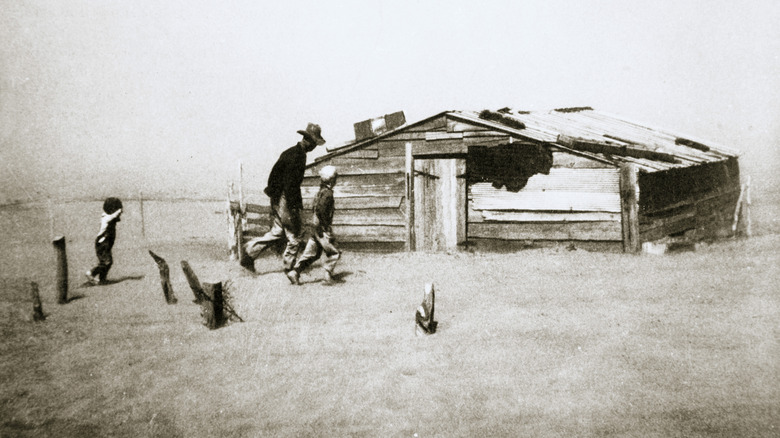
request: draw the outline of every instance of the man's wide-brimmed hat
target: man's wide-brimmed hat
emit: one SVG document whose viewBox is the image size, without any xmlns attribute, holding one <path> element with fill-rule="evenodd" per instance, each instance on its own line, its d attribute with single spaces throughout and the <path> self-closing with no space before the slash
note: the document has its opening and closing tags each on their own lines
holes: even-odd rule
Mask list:
<svg viewBox="0 0 780 438">
<path fill-rule="evenodd" d="M 321 135 L 321 129 L 319 125 L 311 123 L 308 123 L 306 130 L 298 130 L 297 132 L 308 138 L 313 141 L 318 145 L 323 145 L 326 141 Z"/>
</svg>

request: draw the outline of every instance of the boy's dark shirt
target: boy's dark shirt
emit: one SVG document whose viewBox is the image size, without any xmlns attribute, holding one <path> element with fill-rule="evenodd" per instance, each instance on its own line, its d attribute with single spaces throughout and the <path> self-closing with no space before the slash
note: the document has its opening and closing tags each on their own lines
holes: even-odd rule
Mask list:
<svg viewBox="0 0 780 438">
<path fill-rule="evenodd" d="M 318 230 L 329 231 L 331 227 L 334 213 L 334 200 L 332 188 L 326 184 L 321 184 L 320 188 L 315 198 L 313 208 L 315 214 L 319 222 Z"/>
<path fill-rule="evenodd" d="M 115 241 L 116 235 L 116 228 L 118 220 L 119 219 L 115 219 L 108 224 L 105 234 L 105 241 L 109 247 L 113 247 Z"/>
<path fill-rule="evenodd" d="M 300 143 L 284 151 L 274 165 L 269 175 L 268 182 L 265 192 L 271 199 L 271 204 L 277 204 L 283 193 L 287 202 L 288 208 L 303 208 L 300 186 L 303 181 L 306 163 L 306 153 Z"/>
</svg>

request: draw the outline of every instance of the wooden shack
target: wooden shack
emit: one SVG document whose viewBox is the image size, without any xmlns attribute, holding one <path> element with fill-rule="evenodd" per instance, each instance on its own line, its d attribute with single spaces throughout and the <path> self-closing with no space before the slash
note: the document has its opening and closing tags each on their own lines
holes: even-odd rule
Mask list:
<svg viewBox="0 0 780 438">
<path fill-rule="evenodd" d="M 446 111 L 408 125 L 394 114 L 379 132 L 371 133 L 368 121 L 355 124 L 356 140 L 331 150 L 308 165 L 302 191 L 307 208 L 319 188 L 318 172 L 325 164 L 337 167 L 340 177 L 334 191 L 336 206 L 334 229 L 343 245 L 426 251 L 448 251 L 469 246 L 517 248 L 544 245 L 559 245 L 609 251 L 638 252 L 644 242 L 679 240 L 694 241 L 732 235 L 739 210 L 742 188 L 736 151 L 707 142 L 652 128 L 585 107 L 559 109 L 546 112 L 517 111 L 506 108 L 495 111 Z M 245 226 L 234 220 L 241 239 L 267 231 L 267 206 L 245 205 Z M 232 212 L 241 211 L 239 203 L 233 202 Z"/>
</svg>

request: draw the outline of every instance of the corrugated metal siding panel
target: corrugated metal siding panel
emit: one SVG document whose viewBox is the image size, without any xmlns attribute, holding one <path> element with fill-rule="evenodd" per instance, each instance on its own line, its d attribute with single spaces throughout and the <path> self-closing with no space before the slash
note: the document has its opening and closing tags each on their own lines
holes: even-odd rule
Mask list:
<svg viewBox="0 0 780 438">
<path fill-rule="evenodd" d="M 505 189 L 497 189 L 489 183 L 476 183 L 469 186 L 469 194 L 474 210 L 525 210 L 588 211 L 620 212 L 620 174 L 618 169 L 580 169 L 552 168 L 549 175 L 535 175 L 528 179 L 528 184 L 516 194 Z"/>
<path fill-rule="evenodd" d="M 620 194 L 602 193 L 562 192 L 524 192 L 512 193 L 505 190 L 497 190 L 488 183 L 481 183 L 471 186 L 471 192 L 474 210 L 535 210 L 558 211 L 589 211 L 620 212 Z"/>
<path fill-rule="evenodd" d="M 481 210 L 481 216 L 478 220 L 469 220 L 475 222 L 486 222 L 490 221 L 503 222 L 617 222 L 621 221 L 621 217 L 620 213 L 608 212 L 550 212 L 528 211 L 511 211 Z M 480 212 L 475 212 L 475 214 L 479 214 Z"/>
<path fill-rule="evenodd" d="M 619 170 L 612 168 L 551 168 L 548 175 L 538 174 L 530 177 L 526 185 L 521 191 L 560 191 L 583 192 L 597 192 L 618 193 L 619 179 Z"/>
<path fill-rule="evenodd" d="M 584 169 L 552 168 L 549 175 L 538 174 L 531 177 L 523 189 L 515 193 L 503 189 L 496 189 L 489 183 L 475 183 L 468 188 L 473 210 L 524 210 L 620 212 L 619 177 L 619 169 Z"/>
</svg>

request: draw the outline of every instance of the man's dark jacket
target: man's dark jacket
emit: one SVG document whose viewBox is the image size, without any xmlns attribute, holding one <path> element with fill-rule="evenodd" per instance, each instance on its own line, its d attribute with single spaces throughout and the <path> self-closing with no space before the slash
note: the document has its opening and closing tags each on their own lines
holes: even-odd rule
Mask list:
<svg viewBox="0 0 780 438">
<path fill-rule="evenodd" d="M 302 209 L 303 205 L 300 187 L 303 180 L 306 163 L 306 153 L 300 143 L 283 152 L 272 168 L 268 180 L 268 185 L 265 190 L 266 195 L 270 196 L 272 205 L 278 204 L 280 198 L 284 193 L 286 199 L 288 208 L 292 209 L 295 208 Z"/>
</svg>

